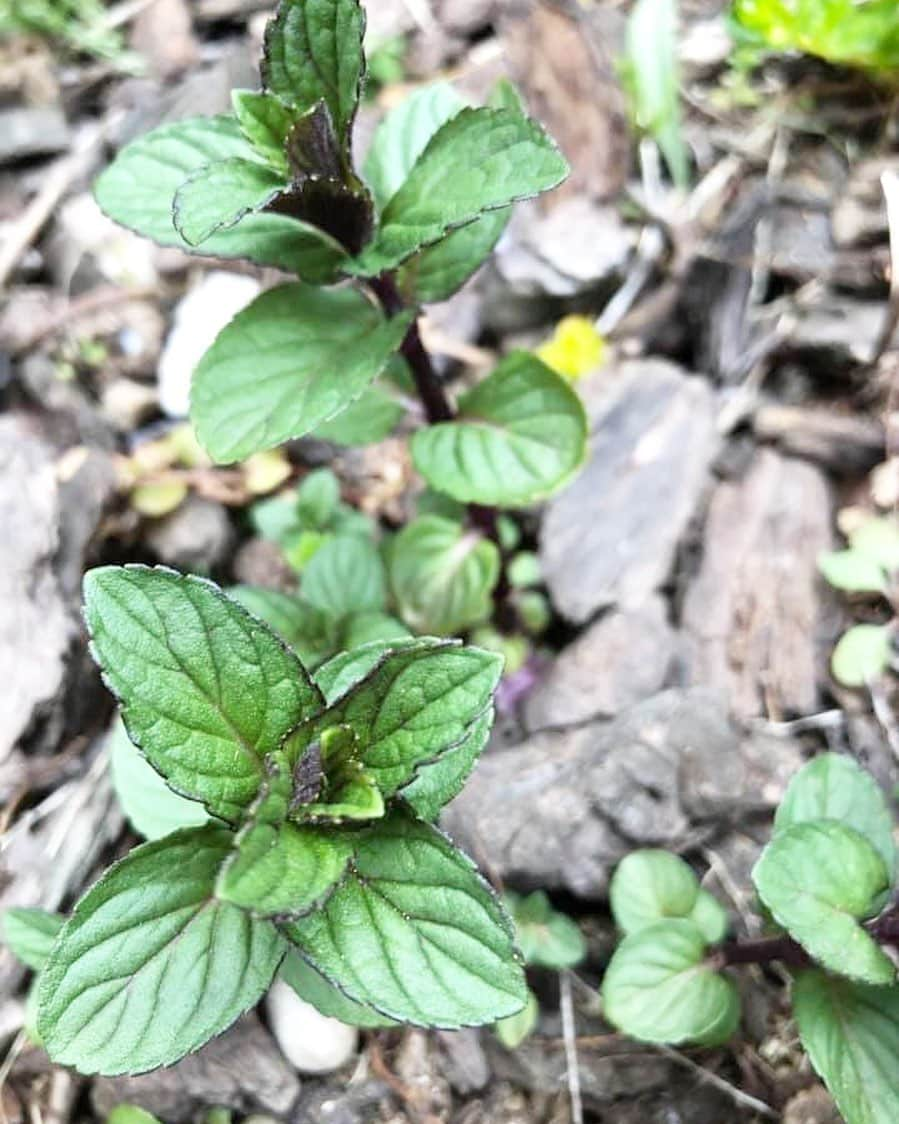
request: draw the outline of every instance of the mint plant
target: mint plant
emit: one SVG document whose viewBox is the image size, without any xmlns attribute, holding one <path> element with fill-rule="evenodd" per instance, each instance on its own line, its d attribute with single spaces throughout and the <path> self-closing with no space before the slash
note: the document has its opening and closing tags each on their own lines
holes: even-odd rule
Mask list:
<svg viewBox="0 0 899 1124">
<path fill-rule="evenodd" d="M 654 1043 L 720 1045 L 736 1031 L 740 1016 L 739 994 L 730 969 L 738 965 L 779 961 L 792 973 L 792 1005 L 800 1037 L 814 1067 L 831 1092 L 847 1124 L 888 1124 L 895 1120 L 899 1093 L 899 905 L 895 899 L 896 854 L 890 810 L 876 782 L 849 757 L 828 753 L 813 759 L 794 777 L 776 814 L 773 835 L 753 870 L 753 880 L 772 935 L 745 941 L 727 940 L 728 917 L 720 904 L 700 885 L 692 869 L 680 858 L 658 850 L 635 851 L 616 870 L 610 889 L 611 909 L 623 937 L 607 968 L 602 987 L 604 1011 L 610 1022 L 634 1038 Z"/>
<path fill-rule="evenodd" d="M 158 802 L 131 819 L 152 838 L 115 863 L 80 899 L 66 923 L 37 911 L 14 911 L 4 919 L 8 944 L 39 972 L 37 1031 L 52 1059 L 86 1073 L 135 1073 L 172 1063 L 219 1033 L 262 997 L 278 970 L 299 993 L 327 1013 L 366 1026 L 406 1022 L 448 1028 L 494 1022 L 523 1008 L 528 995 L 509 917 L 473 865 L 432 823 L 444 803 L 457 793 L 487 739 L 502 661 L 494 654 L 450 640 L 422 638 L 372 643 L 323 663 L 313 676 L 270 628 L 208 581 L 159 568 L 131 566 L 94 569 L 85 578 L 85 612 L 94 655 L 119 702 L 125 729 L 152 772 L 152 781 L 118 769 L 119 792 L 165 786 L 172 791 L 160 819 Z"/>
<path fill-rule="evenodd" d="M 512 203 L 556 187 L 567 175 L 567 164 L 540 126 L 525 114 L 513 90 L 503 83 L 488 107 L 469 107 L 448 84 L 423 88 L 385 118 L 361 167 L 354 158 L 353 125 L 364 81 L 364 13 L 358 0 L 283 0 L 265 35 L 261 91 L 235 90 L 232 114 L 166 124 L 124 148 L 96 183 L 96 198 L 109 217 L 159 243 L 206 256 L 245 259 L 298 276 L 263 293 L 226 326 L 195 369 L 190 413 L 200 442 L 217 463 L 232 463 L 306 434 L 354 445 L 383 438 L 408 411 L 420 423 L 410 439 L 413 462 L 432 490 L 468 506 L 468 517 L 451 528 L 413 525 L 392 551 L 391 583 L 402 601 L 427 588 L 418 631 L 458 632 L 484 616 L 493 593 L 505 594 L 495 508 L 528 506 L 564 485 L 585 456 L 587 427 L 580 400 L 563 379 L 530 352 L 508 354 L 488 377 L 452 403 L 435 371 L 415 322 L 420 305 L 449 298 L 487 258 L 509 221 Z"/>
</svg>

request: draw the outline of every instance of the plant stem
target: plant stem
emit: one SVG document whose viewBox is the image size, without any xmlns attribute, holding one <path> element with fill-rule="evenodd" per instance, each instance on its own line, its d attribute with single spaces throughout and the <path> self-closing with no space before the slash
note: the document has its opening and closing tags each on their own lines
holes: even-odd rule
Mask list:
<svg viewBox="0 0 899 1124">
<path fill-rule="evenodd" d="M 453 420 L 455 413 L 421 337 L 416 319 L 410 326 L 401 346 L 401 352 L 409 366 L 429 425 Z M 500 573 L 494 593 L 498 625 L 502 628 L 514 628 L 515 614 L 508 601 L 510 589 L 498 528 L 498 513 L 495 507 L 468 503 L 467 508 L 470 523 L 497 546 L 501 557 Z M 385 273 L 369 282 L 388 316 L 394 316 L 406 307 L 392 274 Z"/>
</svg>

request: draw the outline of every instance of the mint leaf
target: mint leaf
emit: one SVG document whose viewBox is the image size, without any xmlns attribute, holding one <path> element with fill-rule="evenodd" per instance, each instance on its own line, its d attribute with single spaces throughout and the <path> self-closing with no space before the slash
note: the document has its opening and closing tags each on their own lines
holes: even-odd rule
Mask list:
<svg viewBox="0 0 899 1124">
<path fill-rule="evenodd" d="M 7 946 L 16 958 L 34 971 L 40 971 L 44 966 L 50 954 L 55 940 L 65 921 L 61 915 L 37 908 L 14 907 L 5 910 L 2 915 L 2 937 Z"/>
<path fill-rule="evenodd" d="M 892 628 L 888 625 L 860 624 L 852 627 L 841 637 L 832 654 L 831 667 L 835 679 L 846 687 L 857 688 L 864 687 L 884 673 L 889 666 L 892 656 Z"/>
<path fill-rule="evenodd" d="M 306 600 L 316 608 L 336 619 L 349 614 L 383 610 L 385 602 L 385 579 L 383 563 L 376 546 L 369 538 L 355 535 L 335 537 L 318 550 L 304 570 L 302 580 L 302 593 Z"/>
<path fill-rule="evenodd" d="M 352 273 L 371 277 L 398 265 L 424 247 L 439 241 L 453 228 L 466 225 L 488 212 L 557 186 L 567 175 L 567 164 L 538 124 L 515 111 L 466 108 L 439 129 L 422 153 L 401 188 L 396 192 L 382 214 L 380 229 L 373 243 L 351 264 Z"/>
<path fill-rule="evenodd" d="M 320 715 L 300 725 L 284 744 L 291 761 L 295 763 L 322 733 L 332 727 L 347 726 L 354 732 L 359 747 L 358 759 L 387 798 L 412 780 L 418 767 L 433 760 L 460 743 L 469 732 L 472 724 L 490 708 L 493 692 L 500 677 L 502 662 L 495 654 L 445 641 L 435 640 L 388 652 L 369 674 Z"/>
<path fill-rule="evenodd" d="M 848 535 L 852 551 L 857 552 L 875 562 L 888 572 L 899 569 L 899 524 L 896 520 L 883 517 L 873 517 L 867 519 Z"/>
<path fill-rule="evenodd" d="M 359 97 L 364 65 L 362 42 L 365 25 L 364 13 L 357 0 L 281 0 L 276 16 L 267 26 L 262 74 L 264 87 L 286 103 L 305 112 L 322 99 L 326 102 L 338 136 L 347 144 Z"/>
<path fill-rule="evenodd" d="M 805 971 L 798 976 L 793 986 L 792 1001 L 802 1043 L 816 1072 L 822 1077 L 847 1124 L 894 1124 L 899 1098 L 899 1074 L 895 1062 L 899 1049 L 899 989 L 871 987 L 832 977 L 818 971 Z"/>
<path fill-rule="evenodd" d="M 136 831 L 148 840 L 161 838 L 181 828 L 202 826 L 210 820 L 202 804 L 184 797 L 170 789 L 163 778 L 149 763 L 130 739 L 122 722 L 116 721 L 108 741 L 108 746 L 112 783 L 125 816 Z"/>
<path fill-rule="evenodd" d="M 533 1032 L 537 1026 L 539 1018 L 539 1005 L 535 995 L 529 989 L 526 1004 L 520 1012 L 497 1021 L 494 1030 L 497 1038 L 504 1047 L 509 1050 L 516 1050 Z"/>
<path fill-rule="evenodd" d="M 494 543 L 448 519 L 434 515 L 425 515 L 411 522 L 393 539 L 388 556 L 389 582 L 401 616 L 407 625 L 417 632 L 450 635 L 460 632 L 488 617 L 491 609 L 491 597 L 499 576 L 499 553 Z"/>
<path fill-rule="evenodd" d="M 400 289 L 410 302 L 431 303 L 448 299 L 477 271 L 490 255 L 507 227 L 512 215 L 512 207 L 507 207 L 486 214 L 474 222 L 449 232 L 441 241 L 422 250 L 410 258 L 401 266 L 398 276 Z"/>
<path fill-rule="evenodd" d="M 287 135 L 295 120 L 295 113 L 283 102 L 273 95 L 255 91 L 238 89 L 232 91 L 232 106 L 242 133 L 261 157 L 273 168 L 286 177 L 288 168 L 285 147 Z"/>
<path fill-rule="evenodd" d="M 835 588 L 850 592 L 884 592 L 886 584 L 886 576 L 879 562 L 867 556 L 858 549 L 846 549 L 824 554 L 818 559 L 818 567 L 829 584 Z"/>
<path fill-rule="evenodd" d="M 365 1028 L 374 1028 L 398 1025 L 395 1021 L 380 1014 L 372 1008 L 349 998 L 307 962 L 296 951 L 290 950 L 284 960 L 280 970 L 280 977 L 303 999 L 323 1014 L 347 1024 Z"/>
<path fill-rule="evenodd" d="M 85 1073 L 136 1073 L 171 1064 L 222 1031 L 264 994 L 284 953 L 284 941 L 274 926 L 214 897 L 215 874 L 231 848 L 232 833 L 218 827 L 185 830 L 139 847 L 109 869 L 81 899 L 59 936 L 42 974 L 38 1028 L 49 1056 L 58 1064 L 69 1065 Z"/>
<path fill-rule="evenodd" d="M 416 90 L 387 114 L 376 131 L 363 167 L 363 175 L 371 189 L 379 209 L 383 210 L 403 184 L 434 134 L 465 107 L 466 103 L 448 83 L 435 83 Z"/>
<path fill-rule="evenodd" d="M 122 150 L 97 180 L 93 191 L 102 210 L 114 220 L 164 246 L 175 246 L 187 252 L 197 252 L 176 230 L 172 220 L 172 205 L 176 192 L 192 174 L 212 163 L 233 158 L 253 160 L 254 150 L 241 133 L 235 118 L 228 116 L 190 119 L 163 126 L 137 139 Z M 312 283 L 327 283 L 334 280 L 346 253 L 337 242 L 313 227 L 282 215 L 268 213 L 247 215 L 236 228 L 215 232 L 202 246 L 202 254 L 226 258 L 244 258 L 299 274 Z"/>
<path fill-rule="evenodd" d="M 858 922 L 870 913 L 874 900 L 889 886 L 889 877 L 883 861 L 868 840 L 853 829 L 833 820 L 799 823 L 777 832 L 753 869 L 753 880 L 761 900 L 773 916 L 817 961 L 837 974 L 872 984 L 894 983 L 897 969 Z"/>
<path fill-rule="evenodd" d="M 203 357 L 193 376 L 191 415 L 200 441 L 218 463 L 229 463 L 309 432 L 350 404 L 381 371 L 406 334 L 411 313 L 388 320 L 355 290 L 325 291 L 297 282 L 266 291 L 232 320 Z"/>
<path fill-rule="evenodd" d="M 896 850 L 892 832 L 892 818 L 883 793 L 875 780 L 847 755 L 826 752 L 809 761 L 792 779 L 775 816 L 775 830 L 783 830 L 795 824 L 817 820 L 836 820 L 854 829 L 868 840 L 882 858 L 891 881 L 895 871 Z"/>
<path fill-rule="evenodd" d="M 293 783 L 290 771 L 281 759 L 269 762 L 269 774 L 246 823 L 234 840 L 234 850 L 219 871 L 215 889 L 217 897 L 248 910 L 256 917 L 296 918 L 310 912 L 322 904 L 342 876 L 352 854 L 351 842 L 335 833 L 285 822 L 291 806 Z"/>
<path fill-rule="evenodd" d="M 626 856 L 617 867 L 610 884 L 610 906 L 617 926 L 626 934 L 635 933 L 668 917 L 685 918 L 693 911 L 699 891 L 699 882 L 693 870 L 680 858 L 663 850 L 641 849 Z"/>
<path fill-rule="evenodd" d="M 302 525 L 325 531 L 331 525 L 340 505 L 340 483 L 335 473 L 326 467 L 311 472 L 304 478 L 296 492 L 296 513 Z"/>
<path fill-rule="evenodd" d="M 417 648 L 429 649 L 434 642 L 429 639 L 400 639 L 368 643 L 355 650 L 340 652 L 316 670 L 314 681 L 330 706 L 348 693 L 350 689 L 362 681 L 377 667 L 384 662 L 389 653 Z"/>
<path fill-rule="evenodd" d="M 466 856 L 457 851 L 439 831 L 397 811 L 359 836 L 350 873 L 322 910 L 284 928 L 284 932 L 313 967 L 352 998 L 392 1018 L 417 1024 L 449 1028 L 487 1023 L 519 1011 L 527 999 L 522 969 L 515 959 L 510 924 L 501 907 Z"/>
<path fill-rule="evenodd" d="M 722 942 L 727 934 L 729 926 L 729 920 L 727 912 L 713 895 L 701 887 L 694 906 L 687 918 L 698 928 L 709 945 L 714 945 Z"/>
<path fill-rule="evenodd" d="M 706 945 L 701 933 L 692 922 L 681 919 L 668 919 L 625 937 L 614 954 L 607 968 L 602 985 L 604 1016 L 616 1027 L 631 1037 L 642 1041 L 675 1045 L 687 1042 L 704 1045 L 714 1045 L 726 1040 L 735 1030 L 739 1020 L 739 998 L 733 981 L 715 971 L 706 961 Z"/>
<path fill-rule="evenodd" d="M 206 241 L 216 231 L 233 227 L 247 214 L 264 209 L 284 187 L 283 177 L 267 167 L 254 161 L 235 157 L 209 164 L 195 172 L 180 186 L 174 197 L 172 214 L 175 228 L 189 246 L 195 247 Z"/>
<path fill-rule="evenodd" d="M 264 622 L 278 634 L 296 653 L 305 668 L 313 669 L 330 656 L 337 646 L 336 624 L 330 616 L 297 596 L 263 588 L 247 586 L 237 586 L 228 590 L 228 596 L 237 601 L 255 617 Z"/>
<path fill-rule="evenodd" d="M 317 427 L 312 436 L 344 446 L 356 446 L 376 443 L 387 437 L 400 421 L 404 413 L 404 406 L 387 391 L 377 386 L 370 386 L 356 399 L 335 416 Z"/>
<path fill-rule="evenodd" d="M 565 915 L 553 909 L 548 897 L 544 892 L 538 891 L 525 896 L 509 893 L 505 894 L 505 902 L 515 922 L 517 942 L 526 964 L 559 970 L 575 966 L 583 960 L 586 954 L 586 943 L 582 934 L 575 922 Z"/>
<path fill-rule="evenodd" d="M 493 724 L 494 715 L 491 708 L 474 722 L 461 742 L 445 752 L 433 762 L 421 766 L 412 782 L 403 789 L 402 794 L 404 800 L 421 819 L 435 822 L 441 809 L 460 792 L 475 766 L 488 740 Z"/>
<path fill-rule="evenodd" d="M 204 802 L 211 815 L 236 823 L 256 795 L 264 776 L 263 761 L 290 728 L 319 711 L 323 701 L 299 661 L 274 634 L 208 581 L 162 569 L 130 566 L 93 569 L 84 578 L 85 617 L 92 636 L 92 653 L 104 672 L 105 682 L 122 702 L 122 716 L 131 738 L 174 791 Z"/>
<path fill-rule="evenodd" d="M 490 376 L 460 399 L 458 419 L 420 429 L 411 440 L 415 465 L 431 486 L 460 501 L 509 506 L 524 505 L 545 497 L 563 485 L 584 460 L 588 430 L 585 412 L 578 396 L 563 379 L 533 355 L 517 351 L 504 359 Z"/>
<path fill-rule="evenodd" d="M 397 619 L 383 612 L 370 611 L 353 614 L 345 620 L 340 647 L 351 651 L 374 642 L 385 642 L 389 643 L 410 638 L 410 633 Z"/>
</svg>

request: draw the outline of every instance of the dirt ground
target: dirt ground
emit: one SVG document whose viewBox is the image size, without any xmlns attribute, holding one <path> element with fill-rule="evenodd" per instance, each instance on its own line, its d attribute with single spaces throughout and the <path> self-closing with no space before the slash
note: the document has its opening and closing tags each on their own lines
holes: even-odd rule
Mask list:
<svg viewBox="0 0 899 1124">
<path fill-rule="evenodd" d="M 373 44 L 403 38 L 398 72 L 385 64 L 359 118 L 362 146 L 382 113 L 418 84 L 444 76 L 475 101 L 508 73 L 571 161 L 571 180 L 544 202 L 521 205 L 493 260 L 450 302 L 429 311 L 422 333 L 452 387 L 466 384 L 509 347 L 539 345 L 567 312 L 593 316 L 608 344 L 604 361 L 576 384 L 591 418 L 591 456 L 581 476 L 543 507 L 523 514 L 527 544 L 537 550 L 555 617 L 544 641 L 503 689 L 496 733 L 476 774 L 443 823 L 499 885 L 544 891 L 583 928 L 590 955 L 574 973 L 532 972 L 541 1010 L 536 1034 L 510 1052 L 488 1030 L 367 1032 L 349 1062 L 328 1077 L 299 1074 L 283 1055 L 263 1008 L 175 1068 L 137 1078 L 89 1079 L 53 1067 L 22 1032 L 27 973 L 0 949 L 0 1108 L 4 1124 L 102 1120 L 118 1102 L 137 1103 L 172 1124 L 206 1118 L 211 1107 L 299 1124 L 434 1124 L 750 1124 L 832 1124 L 840 1119 L 802 1054 L 777 971 L 743 973 L 744 1018 L 738 1038 L 720 1050 L 669 1050 L 630 1043 L 602 1021 L 596 989 L 615 940 L 606 895 L 613 866 L 635 846 L 664 846 L 688 857 L 731 912 L 736 933 L 757 933 L 749 874 L 790 774 L 819 747 L 850 749 L 892 793 L 899 782 L 899 721 L 888 678 L 868 691 L 841 688 L 829 673 L 832 647 L 851 621 L 886 619 L 883 603 L 842 598 L 822 581 L 817 562 L 864 511 L 895 517 L 899 495 L 899 271 L 899 156 L 894 98 L 860 76 L 803 58 L 773 59 L 750 79 L 736 77 L 718 0 L 685 0 L 679 37 L 685 136 L 695 165 L 689 193 L 672 190 L 653 147 L 632 137 L 619 71 L 628 4 L 569 0 L 376 0 L 368 5 Z M 160 249 L 112 225 L 92 202 L 89 184 L 119 146 L 166 119 L 228 111 L 230 88 L 255 86 L 265 0 L 138 0 L 109 8 L 121 46 L 104 58 L 30 34 L 0 43 L 0 611 L 0 904 L 66 909 L 103 866 L 134 843 L 109 784 L 105 747 L 113 707 L 88 656 L 79 610 L 81 573 L 96 563 L 144 561 L 287 590 L 297 581 L 277 547 L 255 536 L 247 511 L 265 492 L 292 486 L 316 465 L 333 466 L 345 500 L 393 527 L 408 513 L 416 483 L 402 439 L 351 451 L 308 439 L 293 444 L 277 481 L 172 456 L 170 437 L 183 420 L 190 367 L 231 301 L 237 307 L 275 275 Z"/>
</svg>

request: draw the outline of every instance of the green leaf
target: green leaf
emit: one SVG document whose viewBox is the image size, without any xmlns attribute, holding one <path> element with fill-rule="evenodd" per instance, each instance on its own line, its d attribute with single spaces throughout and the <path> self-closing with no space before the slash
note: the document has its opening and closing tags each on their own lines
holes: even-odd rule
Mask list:
<svg viewBox="0 0 899 1124">
<path fill-rule="evenodd" d="M 844 686 L 852 688 L 866 687 L 868 683 L 883 674 L 889 666 L 892 656 L 892 631 L 889 625 L 858 624 L 852 627 L 839 640 L 832 655 L 831 665 L 834 678 Z"/>
<path fill-rule="evenodd" d="M 216 231 L 233 227 L 248 213 L 264 210 L 284 186 L 283 178 L 266 166 L 250 160 L 231 158 L 207 165 L 192 174 L 178 189 L 173 200 L 173 221 L 176 229 L 188 245 L 195 247 L 206 241 Z"/>
<path fill-rule="evenodd" d="M 280 977 L 292 987 L 299 997 L 313 1006 L 321 1013 L 349 1025 L 367 1028 L 376 1028 L 397 1025 L 396 1021 L 380 1014 L 372 1008 L 349 998 L 308 963 L 297 952 L 290 950 L 284 960 L 280 970 Z"/>
<path fill-rule="evenodd" d="M 401 420 L 405 411 L 403 405 L 387 391 L 376 385 L 365 388 L 362 394 L 337 415 L 317 427 L 312 436 L 344 446 L 358 446 L 376 443 L 387 437 Z"/>
<path fill-rule="evenodd" d="M 529 504 L 550 494 L 563 485 L 585 459 L 588 428 L 585 413 L 579 397 L 564 380 L 529 352 L 516 352 L 505 358 L 489 377 L 460 399 L 458 419 L 420 429 L 411 440 L 415 465 L 431 486 L 463 502 L 510 506 Z"/>
<path fill-rule="evenodd" d="M 435 821 L 443 807 L 459 793 L 473 770 L 489 738 L 493 724 L 494 716 L 491 708 L 474 722 L 461 742 L 445 752 L 434 762 L 421 766 L 413 781 L 403 789 L 402 794 L 404 800 L 421 819 Z"/>
<path fill-rule="evenodd" d="M 706 960 L 706 945 L 698 928 L 688 920 L 668 919 L 627 936 L 620 944 L 607 968 L 602 987 L 604 1015 L 614 1025 L 629 1036 L 642 1041 L 675 1045 L 685 1043 L 712 1045 L 726 1040 L 735 1030 L 739 1020 L 739 999 L 733 980 L 713 970 Z"/>
<path fill-rule="evenodd" d="M 295 112 L 274 95 L 249 90 L 237 89 L 232 91 L 232 106 L 242 133 L 261 157 L 275 170 L 287 177 L 288 165 L 285 150 L 286 139 L 295 119 Z"/>
<path fill-rule="evenodd" d="M 512 207 L 507 207 L 485 214 L 475 222 L 451 231 L 439 242 L 424 249 L 407 260 L 399 270 L 398 281 L 400 289 L 410 302 L 423 303 L 434 303 L 447 300 L 483 265 L 498 243 L 512 216 Z"/>
<path fill-rule="evenodd" d="M 819 569 L 829 584 L 835 588 L 851 592 L 882 592 L 885 587 L 885 575 L 883 569 L 879 563 L 858 550 L 852 549 L 823 554 L 818 561 Z"/>
<path fill-rule="evenodd" d="M 525 896 L 506 894 L 505 902 L 515 921 L 517 943 L 527 965 L 539 966 L 559 970 L 575 966 L 583 960 L 586 954 L 586 942 L 577 924 L 567 916 L 553 909 L 548 897 L 544 892 L 538 891 Z"/>
<path fill-rule="evenodd" d="M 304 479 L 297 490 L 296 499 L 296 511 L 302 526 L 325 531 L 330 527 L 340 505 L 340 483 L 333 471 L 327 468 L 322 468 L 309 473 Z"/>
<path fill-rule="evenodd" d="M 522 1009 L 528 995 L 522 969 L 515 959 L 510 924 L 501 907 L 468 858 L 454 848 L 437 829 L 396 812 L 359 836 L 352 870 L 322 910 L 283 928 L 311 965 L 352 998 L 392 1018 L 414 1024 L 448 1028 L 489 1023 Z"/>
<path fill-rule="evenodd" d="M 105 1124 L 163 1124 L 157 1117 L 135 1105 L 127 1104 L 121 1104 L 114 1107 L 106 1118 Z"/>
<path fill-rule="evenodd" d="M 636 0 L 627 25 L 626 86 L 631 98 L 631 110 L 637 126 L 655 139 L 663 155 L 675 185 L 685 190 L 689 185 L 689 156 L 682 134 L 679 86 L 676 0 Z"/>
<path fill-rule="evenodd" d="M 518 589 L 524 589 L 540 585 L 543 579 L 541 566 L 537 554 L 531 551 L 521 551 L 513 556 L 509 561 L 508 568 L 508 576 L 511 587 Z"/>
<path fill-rule="evenodd" d="M 354 650 L 339 653 L 316 670 L 314 678 L 316 685 L 324 696 L 329 706 L 348 693 L 350 689 L 367 677 L 376 667 L 383 663 L 388 653 L 413 648 L 429 648 L 434 641 L 427 639 L 410 639 L 402 639 L 370 642 Z"/>
<path fill-rule="evenodd" d="M 276 16 L 267 26 L 262 74 L 264 87 L 286 103 L 302 111 L 308 110 L 321 100 L 325 101 L 339 138 L 347 143 L 359 98 L 364 66 L 362 43 L 366 16 L 357 0 L 281 0 Z"/>
<path fill-rule="evenodd" d="M 341 646 L 349 651 L 374 642 L 391 642 L 409 638 L 410 634 L 403 624 L 393 617 L 383 612 L 369 611 L 354 614 L 347 619 L 343 630 Z"/>
<path fill-rule="evenodd" d="M 497 1022 L 494 1028 L 495 1034 L 502 1045 L 510 1050 L 515 1050 L 531 1035 L 536 1028 L 539 1016 L 539 1006 L 535 995 L 529 988 L 527 1001 L 524 1008 L 519 1012 Z"/>
<path fill-rule="evenodd" d="M 298 727 L 284 745 L 293 763 L 330 727 L 347 726 L 354 732 L 359 746 L 358 759 L 374 780 L 387 798 L 412 780 L 419 766 L 434 760 L 463 741 L 474 723 L 488 711 L 501 671 L 501 659 L 493 654 L 447 641 L 434 640 L 387 652 L 369 674 L 320 715 Z"/>
<path fill-rule="evenodd" d="M 610 886 L 610 906 L 617 925 L 624 934 L 635 933 L 666 918 L 688 918 L 694 910 L 700 889 L 699 882 L 693 870 L 680 858 L 666 851 L 653 849 L 641 849 L 626 856 L 615 870 Z"/>
<path fill-rule="evenodd" d="M 250 817 L 235 839 L 233 852 L 220 868 L 215 888 L 217 897 L 250 911 L 253 916 L 279 919 L 300 917 L 321 906 L 343 875 L 353 852 L 350 841 L 334 832 L 285 822 L 290 809 L 293 785 L 290 770 L 272 761 L 269 778 L 262 789 Z"/>
<path fill-rule="evenodd" d="M 384 799 L 373 776 L 363 766 L 361 748 L 353 728 L 347 725 L 338 725 L 324 728 L 320 734 L 304 751 L 295 768 L 295 776 L 310 771 L 315 782 L 312 789 L 300 800 L 295 798 L 291 813 L 292 818 L 300 822 L 322 820 L 335 822 L 378 819 L 384 815 L 385 809 Z"/>
<path fill-rule="evenodd" d="M 406 180 L 383 211 L 380 228 L 374 242 L 348 267 L 361 276 L 373 276 L 398 265 L 424 247 L 439 241 L 451 230 L 474 221 L 483 214 L 557 186 L 567 176 L 568 165 L 537 123 L 515 111 L 466 108 L 441 127 L 428 143 Z"/>
<path fill-rule="evenodd" d="M 337 646 L 335 622 L 328 615 L 297 596 L 263 588 L 247 586 L 238 586 L 228 589 L 228 596 L 240 603 L 251 614 L 271 627 L 296 653 L 305 668 L 313 669 L 332 654 Z"/>
<path fill-rule="evenodd" d="M 130 739 L 122 722 L 117 720 L 108 741 L 108 748 L 113 786 L 125 816 L 136 831 L 147 839 L 156 840 L 182 828 L 202 826 L 210 820 L 202 804 L 184 797 L 170 789 L 163 778 L 149 763 Z"/>
<path fill-rule="evenodd" d="M 96 181 L 94 191 L 101 209 L 114 220 L 164 246 L 175 246 L 187 252 L 199 252 L 182 239 L 172 223 L 172 205 L 176 192 L 190 176 L 211 163 L 235 158 L 253 160 L 254 150 L 242 135 L 236 120 L 231 115 L 184 120 L 158 128 L 126 146 Z M 334 280 L 346 254 L 336 241 L 311 226 L 279 214 L 249 214 L 234 228 L 218 231 L 203 243 L 201 253 L 222 258 L 243 258 L 296 273 L 313 283 L 327 283 Z"/>
<path fill-rule="evenodd" d="M 866 520 L 849 535 L 852 551 L 865 556 L 888 572 L 899 569 L 899 524 L 893 519 L 874 517 Z"/>
<path fill-rule="evenodd" d="M 713 895 L 701 887 L 694 908 L 687 918 L 698 928 L 709 945 L 714 945 L 723 941 L 729 928 L 729 921 L 727 912 Z"/>
<path fill-rule="evenodd" d="M 383 610 L 385 602 L 385 583 L 384 566 L 377 548 L 371 540 L 361 536 L 336 536 L 320 548 L 305 568 L 302 580 L 302 593 L 306 600 L 316 608 L 336 619 L 350 614 Z"/>
<path fill-rule="evenodd" d="M 775 830 L 783 830 L 795 824 L 817 820 L 835 820 L 853 828 L 868 840 L 883 860 L 891 881 L 895 872 L 896 853 L 891 815 L 884 794 L 874 779 L 847 755 L 825 752 L 807 763 L 792 779 L 775 816 Z"/>
<path fill-rule="evenodd" d="M 815 971 L 804 971 L 793 983 L 792 1001 L 802 1043 L 814 1068 L 824 1081 L 847 1124 L 894 1124 L 899 1096 L 899 1068 L 895 1065 L 899 1052 L 899 988 L 877 988 L 854 983 Z"/>
<path fill-rule="evenodd" d="M 264 994 L 285 951 L 284 941 L 272 923 L 252 919 L 246 912 L 214 898 L 215 875 L 230 849 L 233 836 L 227 830 L 208 827 L 186 830 L 139 847 L 109 869 L 81 900 L 60 934 L 42 975 L 38 1029 L 51 1060 L 86 1073 L 138 1073 L 173 1063 L 225 1029 Z"/>
<path fill-rule="evenodd" d="M 298 660 L 273 633 L 208 581 L 162 569 L 128 566 L 93 569 L 84 578 L 85 615 L 92 637 L 92 653 L 104 672 L 105 682 L 122 702 L 122 716 L 131 739 L 175 791 L 204 803 L 213 816 L 235 823 L 255 797 L 264 775 L 263 762 L 289 729 L 319 711 L 324 701 Z"/>
<path fill-rule="evenodd" d="M 65 921 L 61 915 L 37 908 L 14 907 L 5 910 L 2 915 L 2 934 L 4 942 L 16 958 L 35 971 L 40 971 L 44 966 L 50 954 L 53 944 Z"/>
<path fill-rule="evenodd" d="M 853 829 L 833 820 L 799 823 L 777 832 L 753 869 L 753 880 L 761 899 L 779 925 L 786 929 L 814 959 L 835 973 L 875 985 L 894 982 L 897 969 L 858 922 L 871 912 L 872 903 L 890 884 L 885 863 L 866 838 Z"/>
<path fill-rule="evenodd" d="M 387 114 L 375 132 L 363 169 L 363 175 L 371 189 L 379 209 L 383 210 L 403 184 L 434 134 L 465 107 L 466 103 L 450 84 L 440 82 L 423 87 L 414 92 Z"/>
<path fill-rule="evenodd" d="M 196 368 L 193 381 L 191 415 L 200 441 L 217 462 L 229 463 L 307 433 L 345 408 L 374 380 L 403 340 L 412 314 L 403 314 L 389 321 L 359 293 L 351 289 L 328 291 L 297 283 L 278 287 L 262 294 L 226 326 Z"/>
<path fill-rule="evenodd" d="M 499 576 L 499 553 L 494 543 L 450 520 L 437 516 L 422 516 L 407 525 L 393 540 L 388 558 L 389 582 L 402 619 L 416 632 L 450 635 L 460 632 L 488 617 L 491 610 L 491 596 Z"/>
</svg>

